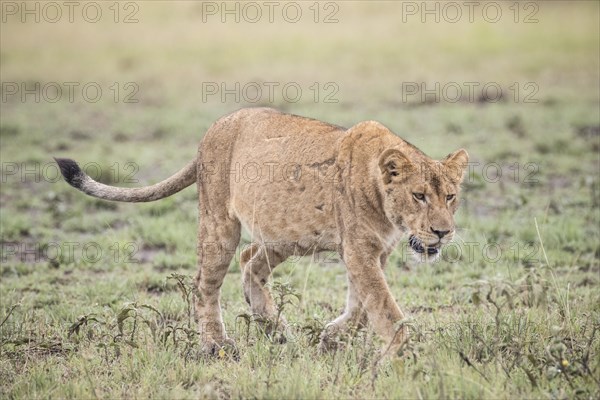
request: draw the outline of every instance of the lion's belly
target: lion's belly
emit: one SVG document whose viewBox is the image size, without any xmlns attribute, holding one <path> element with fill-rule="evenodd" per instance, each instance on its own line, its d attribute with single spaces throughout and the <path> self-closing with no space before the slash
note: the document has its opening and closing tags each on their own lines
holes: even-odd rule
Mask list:
<svg viewBox="0 0 600 400">
<path fill-rule="evenodd" d="M 335 246 L 339 241 L 333 210 L 333 185 L 326 177 L 308 166 L 292 163 L 287 163 L 279 166 L 272 164 L 264 169 L 262 177 L 255 173 L 255 178 L 242 174 L 242 179 L 232 184 L 232 211 L 255 240 L 263 242 L 276 242 L 295 243 L 300 248 L 329 249 Z M 332 164 L 326 168 L 333 168 Z"/>
</svg>

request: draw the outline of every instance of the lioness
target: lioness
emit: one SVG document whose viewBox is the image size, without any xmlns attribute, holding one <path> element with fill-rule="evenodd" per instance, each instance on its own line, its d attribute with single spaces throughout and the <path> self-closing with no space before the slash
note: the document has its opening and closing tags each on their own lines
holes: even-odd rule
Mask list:
<svg viewBox="0 0 600 400">
<path fill-rule="evenodd" d="M 66 182 L 87 194 L 101 199 L 129 202 L 148 202 L 168 197 L 196 182 L 199 198 L 198 261 L 196 308 L 204 351 L 214 352 L 226 344 L 232 344 L 225 331 L 220 308 L 220 288 L 239 241 L 242 226 L 250 233 L 253 243 L 240 254 L 244 293 L 253 313 L 268 321 L 276 318 L 276 310 L 266 283 L 273 269 L 293 254 L 312 254 L 323 251 L 337 251 L 347 267 L 348 288 L 346 308 L 342 315 L 326 326 L 321 338 L 321 348 L 327 349 L 336 334 L 362 319 L 364 310 L 374 329 L 386 342 L 385 350 L 397 351 L 408 337 L 408 330 L 401 322 L 404 316 L 388 288 L 383 272 L 388 256 L 404 233 L 408 233 L 410 246 L 414 252 L 427 258 L 435 257 L 441 247 L 452 239 L 455 229 L 453 216 L 459 203 L 460 185 L 468 159 L 467 151 L 461 149 L 436 162 L 379 123 L 372 121 L 361 122 L 349 129 L 267 108 L 245 108 L 221 118 L 210 127 L 200 143 L 197 156 L 177 173 L 162 182 L 142 188 L 118 188 L 98 183 L 82 172 L 77 163 L 69 159 L 56 159 Z"/>
</svg>

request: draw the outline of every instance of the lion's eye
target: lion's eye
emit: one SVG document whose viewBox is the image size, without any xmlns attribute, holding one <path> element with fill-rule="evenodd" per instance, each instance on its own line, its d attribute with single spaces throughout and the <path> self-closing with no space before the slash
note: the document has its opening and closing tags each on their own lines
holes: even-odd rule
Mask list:
<svg viewBox="0 0 600 400">
<path fill-rule="evenodd" d="M 450 194 L 446 196 L 446 199 L 448 202 L 453 200 L 455 197 L 455 195 L 454 194 Z"/>
<path fill-rule="evenodd" d="M 422 193 L 413 193 L 413 197 L 417 200 L 420 201 L 424 201 L 425 199 L 425 195 Z"/>
</svg>

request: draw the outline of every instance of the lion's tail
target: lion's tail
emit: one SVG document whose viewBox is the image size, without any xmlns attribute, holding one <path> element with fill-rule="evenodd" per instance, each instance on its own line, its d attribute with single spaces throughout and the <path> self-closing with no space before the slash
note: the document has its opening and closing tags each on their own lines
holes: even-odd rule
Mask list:
<svg viewBox="0 0 600 400">
<path fill-rule="evenodd" d="M 196 179 L 196 159 L 192 160 L 182 169 L 170 177 L 160 182 L 153 185 L 139 188 L 123 188 L 106 185 L 98 182 L 89 177 L 86 173 L 81 170 L 79 166 L 74 160 L 62 158 L 55 158 L 65 179 L 70 185 L 83 192 L 91 196 L 107 200 L 127 202 L 148 202 L 158 200 L 172 195 L 191 185 Z"/>
</svg>

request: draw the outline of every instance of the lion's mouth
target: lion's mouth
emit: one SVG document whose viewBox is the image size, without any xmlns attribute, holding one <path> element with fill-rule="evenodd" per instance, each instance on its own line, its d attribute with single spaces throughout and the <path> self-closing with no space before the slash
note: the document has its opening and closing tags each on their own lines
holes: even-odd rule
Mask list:
<svg viewBox="0 0 600 400">
<path fill-rule="evenodd" d="M 438 254 L 439 250 L 439 243 L 433 246 L 424 246 L 422 242 L 414 235 L 410 235 L 408 242 L 410 246 L 416 253 L 421 254 L 434 255 Z"/>
</svg>

